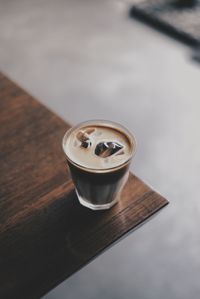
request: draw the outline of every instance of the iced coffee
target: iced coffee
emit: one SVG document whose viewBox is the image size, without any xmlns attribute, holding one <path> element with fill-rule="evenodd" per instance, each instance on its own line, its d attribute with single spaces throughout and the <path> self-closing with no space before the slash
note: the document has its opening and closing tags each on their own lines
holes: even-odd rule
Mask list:
<svg viewBox="0 0 200 299">
<path fill-rule="evenodd" d="M 71 174 L 79 201 L 83 205 L 94 210 L 108 209 L 114 205 L 120 199 L 120 195 L 128 177 L 130 163 L 136 148 L 136 144 L 135 139 L 131 133 L 124 127 L 114 122 L 99 120 L 83 122 L 82 123 L 68 130 L 63 139 L 63 148 L 66 155 Z"/>
</svg>

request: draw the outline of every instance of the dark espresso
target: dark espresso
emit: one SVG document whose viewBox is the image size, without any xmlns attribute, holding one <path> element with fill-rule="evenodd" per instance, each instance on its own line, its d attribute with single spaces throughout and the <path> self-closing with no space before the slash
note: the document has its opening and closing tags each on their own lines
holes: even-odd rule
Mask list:
<svg viewBox="0 0 200 299">
<path fill-rule="evenodd" d="M 132 136 L 126 129 L 119 125 L 108 121 L 89 121 L 81 124 L 69 130 L 65 135 L 63 139 L 63 147 L 66 154 L 72 178 L 75 185 L 78 198 L 81 204 L 95 210 L 102 209 L 107 209 L 114 205 L 119 200 L 120 194 L 128 178 L 128 171 L 131 159 L 135 150 L 135 140 Z"/>
</svg>

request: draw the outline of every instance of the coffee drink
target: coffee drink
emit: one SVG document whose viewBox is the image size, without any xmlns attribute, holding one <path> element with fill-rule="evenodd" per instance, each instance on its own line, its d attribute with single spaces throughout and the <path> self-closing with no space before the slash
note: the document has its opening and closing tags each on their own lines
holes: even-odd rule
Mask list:
<svg viewBox="0 0 200 299">
<path fill-rule="evenodd" d="M 71 174 L 75 187 L 78 198 L 81 204 L 89 208 L 96 210 L 103 209 L 107 209 L 114 205 L 119 199 L 121 191 L 128 177 L 128 171 L 131 159 L 135 151 L 136 145 L 135 139 L 129 131 L 120 125 L 109 121 L 97 120 L 82 123 L 67 131 L 63 139 L 63 148 L 66 155 Z"/>
</svg>

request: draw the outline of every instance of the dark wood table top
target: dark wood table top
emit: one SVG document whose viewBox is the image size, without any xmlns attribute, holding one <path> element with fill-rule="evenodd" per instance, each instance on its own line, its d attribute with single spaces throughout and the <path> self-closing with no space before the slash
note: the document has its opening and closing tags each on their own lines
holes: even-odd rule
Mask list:
<svg viewBox="0 0 200 299">
<path fill-rule="evenodd" d="M 0 73 L 0 159 L 1 165 L 0 188 L 0 298 L 4 299 L 21 298 L 39 298 L 83 266 L 127 232 L 134 228 L 167 204 L 167 200 L 157 193 L 131 173 L 122 195 L 122 200 L 110 210 L 102 212 L 95 212 L 83 207 L 78 203 L 66 164 L 65 157 L 62 151 L 61 142 L 64 133 L 70 126 L 3 75 Z"/>
</svg>

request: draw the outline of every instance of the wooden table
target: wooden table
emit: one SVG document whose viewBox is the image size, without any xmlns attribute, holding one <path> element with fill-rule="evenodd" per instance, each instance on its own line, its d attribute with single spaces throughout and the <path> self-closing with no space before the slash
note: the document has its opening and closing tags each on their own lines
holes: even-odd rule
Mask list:
<svg viewBox="0 0 200 299">
<path fill-rule="evenodd" d="M 0 298 L 5 299 L 39 298 L 83 266 L 123 235 L 138 225 L 168 203 L 163 197 L 154 191 L 135 176 L 131 174 L 122 195 L 122 200 L 110 210 L 102 212 L 95 212 L 83 207 L 78 203 L 66 164 L 65 157 L 62 151 L 61 142 L 63 134 L 70 126 L 53 113 L 39 103 L 23 90 L 0 73 L 0 157 L 1 161 L 0 194 Z"/>
</svg>

